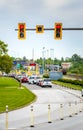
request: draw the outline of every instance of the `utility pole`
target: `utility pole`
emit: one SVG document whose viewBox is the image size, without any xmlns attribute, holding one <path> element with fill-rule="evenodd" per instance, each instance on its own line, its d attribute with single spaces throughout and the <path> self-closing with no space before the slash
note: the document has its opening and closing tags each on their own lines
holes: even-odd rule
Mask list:
<svg viewBox="0 0 83 130">
<path fill-rule="evenodd" d="M 44 69 L 45 63 L 45 54 L 44 56 L 45 51 L 45 47 L 43 47 L 42 55 L 43 59 L 43 74 L 44 72 L 44 71 L 45 67 Z"/>
</svg>

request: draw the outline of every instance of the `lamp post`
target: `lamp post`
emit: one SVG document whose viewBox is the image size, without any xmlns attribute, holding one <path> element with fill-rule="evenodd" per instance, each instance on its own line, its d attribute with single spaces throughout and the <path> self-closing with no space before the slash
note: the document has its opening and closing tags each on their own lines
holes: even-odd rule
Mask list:
<svg viewBox="0 0 83 130">
<path fill-rule="evenodd" d="M 51 48 L 50 51 L 50 56 L 53 61 L 52 64 L 54 64 L 54 49 Z"/>
<path fill-rule="evenodd" d="M 45 58 L 45 54 L 44 56 L 45 51 L 45 47 L 43 47 L 42 55 L 43 57 L 43 74 L 44 72 L 45 60 L 44 62 Z"/>
</svg>

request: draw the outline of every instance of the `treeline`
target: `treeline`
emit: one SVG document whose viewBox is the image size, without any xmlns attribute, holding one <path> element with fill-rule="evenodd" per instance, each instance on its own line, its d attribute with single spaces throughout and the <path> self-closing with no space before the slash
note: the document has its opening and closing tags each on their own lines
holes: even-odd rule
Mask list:
<svg viewBox="0 0 83 130">
<path fill-rule="evenodd" d="M 47 58 L 49 59 L 44 58 L 44 59 L 41 57 L 33 62 L 40 64 L 38 65 L 43 66 L 44 64 L 44 69 L 48 69 L 46 67 L 46 65 L 57 65 L 62 66 L 60 65 L 64 62 L 70 62 L 71 63 L 71 67 L 68 69 L 64 69 L 62 70 L 64 74 L 72 74 L 70 73 L 74 74 L 78 74 L 83 75 L 83 59 L 80 55 L 76 54 L 74 54 L 70 57 L 63 58 L 63 57 L 60 59 L 54 58 L 54 60 L 51 58 Z M 13 60 L 24 60 L 28 62 L 32 62 L 34 60 L 30 59 L 30 60 L 25 57 L 25 56 L 22 58 L 14 58 L 13 56 Z"/>
<path fill-rule="evenodd" d="M 70 57 L 66 57 L 65 60 L 62 56 L 61 60 L 60 60 L 56 58 L 53 60 L 50 58 L 44 60 L 44 63 L 47 64 L 57 64 L 61 66 L 61 63 L 66 62 L 70 62 L 71 63 L 71 67 L 69 69 L 65 69 L 63 70 L 64 74 L 71 73 L 75 74 L 79 74 L 83 75 L 83 58 L 77 54 L 73 54 L 75 55 L 71 55 L 73 56 L 69 58 Z M 36 60 L 37 63 L 42 65 L 43 62 L 41 61 L 44 59 L 41 58 Z"/>
</svg>

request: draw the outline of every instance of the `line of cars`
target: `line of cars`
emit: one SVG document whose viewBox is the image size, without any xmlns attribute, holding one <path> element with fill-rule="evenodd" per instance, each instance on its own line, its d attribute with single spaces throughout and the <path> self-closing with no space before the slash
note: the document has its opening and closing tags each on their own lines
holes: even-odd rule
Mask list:
<svg viewBox="0 0 83 130">
<path fill-rule="evenodd" d="M 34 84 L 38 85 L 42 87 L 52 87 L 51 79 L 49 78 L 43 79 L 42 76 L 38 75 L 33 75 L 29 76 L 23 75 L 13 75 L 13 79 L 14 78 L 20 82 L 23 83 Z M 11 77 L 12 77 L 12 76 L 11 75 Z"/>
<path fill-rule="evenodd" d="M 42 87 L 52 87 L 51 79 L 49 78 L 44 79 L 40 76 L 30 76 L 28 80 L 29 85 L 30 84 L 34 84 L 38 85 Z"/>
<path fill-rule="evenodd" d="M 28 76 L 24 75 L 10 75 L 10 77 L 14 78 L 18 81 L 20 82 L 21 81 L 23 83 L 27 83 L 28 81 Z"/>
</svg>

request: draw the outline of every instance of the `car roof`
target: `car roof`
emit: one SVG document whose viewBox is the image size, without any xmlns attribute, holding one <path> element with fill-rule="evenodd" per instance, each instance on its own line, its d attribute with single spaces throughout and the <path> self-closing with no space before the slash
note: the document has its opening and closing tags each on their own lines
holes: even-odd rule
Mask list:
<svg viewBox="0 0 83 130">
<path fill-rule="evenodd" d="M 43 80 L 45 81 L 51 81 L 51 79 L 50 78 L 46 78 L 46 79 Z"/>
</svg>

